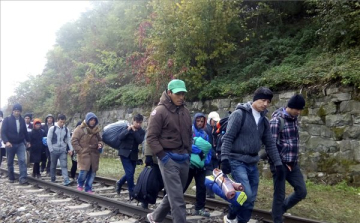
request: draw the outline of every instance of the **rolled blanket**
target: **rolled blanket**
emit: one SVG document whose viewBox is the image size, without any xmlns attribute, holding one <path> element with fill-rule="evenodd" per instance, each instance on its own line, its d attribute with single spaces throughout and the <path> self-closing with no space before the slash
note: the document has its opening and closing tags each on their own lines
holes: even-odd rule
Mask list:
<svg viewBox="0 0 360 223">
<path fill-rule="evenodd" d="M 221 170 L 217 168 L 216 167 L 213 171 L 213 173 L 215 181 L 220 187 L 223 191 L 225 195 L 228 199 L 232 199 L 235 195 L 235 190 L 232 184 L 232 181 L 224 174 L 223 174 Z"/>
<path fill-rule="evenodd" d="M 214 176 L 207 176 L 205 179 L 205 186 L 209 189 L 211 189 L 214 193 L 228 202 L 236 206 L 242 206 L 243 204 L 247 199 L 247 197 L 245 193 L 241 191 L 234 191 L 234 196 L 230 199 L 225 196 L 225 194 L 221 188 L 216 182 Z"/>
</svg>

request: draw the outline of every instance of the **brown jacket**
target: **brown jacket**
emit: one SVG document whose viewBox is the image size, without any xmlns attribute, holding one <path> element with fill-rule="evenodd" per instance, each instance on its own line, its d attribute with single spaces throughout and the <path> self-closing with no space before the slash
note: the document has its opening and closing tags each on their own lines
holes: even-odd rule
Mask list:
<svg viewBox="0 0 360 223">
<path fill-rule="evenodd" d="M 77 158 L 78 162 L 77 167 L 80 170 L 85 170 L 89 171 L 91 165 L 93 173 L 98 170 L 100 155 L 98 147 L 98 143 L 101 143 L 103 145 L 102 139 L 100 135 L 101 130 L 99 126 L 96 126 L 92 129 L 88 127 L 84 120 L 83 123 L 75 129 L 71 141 L 72 145 L 77 154 Z"/>
<path fill-rule="evenodd" d="M 164 90 L 158 105 L 152 112 L 150 116 L 146 140 L 153 154 L 157 154 L 163 150 L 166 152 L 171 152 L 181 154 L 191 154 L 192 134 L 192 128 L 191 117 L 189 112 L 187 108 L 183 105 L 179 107 L 173 104 L 170 98 Z"/>
</svg>

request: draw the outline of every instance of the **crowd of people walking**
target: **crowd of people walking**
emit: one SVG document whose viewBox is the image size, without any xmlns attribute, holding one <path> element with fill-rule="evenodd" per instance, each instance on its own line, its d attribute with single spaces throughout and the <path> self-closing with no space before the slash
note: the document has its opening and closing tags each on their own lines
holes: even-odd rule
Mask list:
<svg viewBox="0 0 360 223">
<path fill-rule="evenodd" d="M 273 97 L 272 91 L 264 87 L 259 88 L 254 92 L 253 101 L 238 105 L 226 119 L 226 131 L 219 132 L 220 115 L 215 111 L 208 114 L 196 113 L 192 119 L 189 111 L 185 105 L 186 86 L 184 80 L 174 79 L 168 83 L 167 89 L 163 92 L 157 105 L 150 115 L 146 132 L 142 127 L 143 117 L 140 113 L 134 116 L 131 124 L 119 134 L 120 146 L 117 151 L 125 173 L 116 183 L 116 192 L 119 194 L 123 185 L 127 181 L 130 201 L 133 196 L 135 167 L 138 159 L 139 147 L 145 139 L 145 166 L 156 166 L 161 174 L 166 194 L 157 208 L 146 216 L 151 223 L 162 222 L 170 212 L 175 223 L 186 223 L 186 207 L 183 195 L 194 178 L 196 187 L 196 199 L 195 208 L 192 214 L 210 218 L 210 214 L 205 208 L 206 198 L 215 198 L 214 192 L 205 186 L 205 176 L 213 174 L 213 170 L 220 167 L 223 174 L 231 175 L 236 182 L 242 184 L 247 199 L 242 206 L 229 205 L 229 211 L 224 217 L 224 223 L 244 223 L 250 220 L 259 185 L 259 173 L 257 167 L 260 148 L 264 145 L 273 175 L 274 191 L 272 214 L 275 223 L 283 222 L 282 215 L 289 209 L 305 198 L 307 193 L 305 183 L 298 163 L 299 137 L 297 117 L 305 106 L 305 100 L 300 94 L 294 95 L 288 102 L 286 107 L 280 108 L 273 113 L 269 121 L 266 116 L 267 109 Z M 20 104 L 14 104 L 11 115 L 3 119 L 3 114 L 0 110 L 0 145 L 1 151 L 0 164 L 6 153 L 9 183 L 14 183 L 14 158 L 17 154 L 20 173 L 19 184 L 27 184 L 27 161 L 34 164 L 32 177 L 40 178 L 43 171 L 51 178 L 52 183 L 56 181 L 55 169 L 59 161 L 62 172 L 63 184 L 67 186 L 75 182 L 75 174 L 78 169 L 77 190 L 94 193 L 92 185 L 99 167 L 100 155 L 104 149 L 98 118 L 93 112 L 86 113 L 85 120 L 79 121 L 72 134 L 65 125 L 67 116 L 59 114 L 56 119 L 50 114 L 45 117 L 44 124 L 37 118 L 33 120 L 31 113 L 21 117 L 22 108 Z M 285 184 L 287 180 L 295 191 L 285 199 Z M 67 155 L 71 156 L 72 165 L 70 178 L 68 175 Z M 142 207 L 147 208 L 147 202 Z"/>
</svg>

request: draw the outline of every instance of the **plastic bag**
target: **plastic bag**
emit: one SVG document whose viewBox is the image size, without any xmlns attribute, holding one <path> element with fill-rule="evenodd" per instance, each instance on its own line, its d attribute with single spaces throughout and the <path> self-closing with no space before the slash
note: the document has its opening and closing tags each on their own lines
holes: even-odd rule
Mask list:
<svg viewBox="0 0 360 223">
<path fill-rule="evenodd" d="M 120 120 L 120 121 L 107 125 L 104 129 L 104 131 L 102 135 L 102 139 L 104 143 L 105 143 L 111 147 L 118 150 L 120 146 L 121 142 L 120 143 L 119 135 L 123 130 L 127 129 L 129 124 L 128 122 L 124 120 Z"/>
</svg>

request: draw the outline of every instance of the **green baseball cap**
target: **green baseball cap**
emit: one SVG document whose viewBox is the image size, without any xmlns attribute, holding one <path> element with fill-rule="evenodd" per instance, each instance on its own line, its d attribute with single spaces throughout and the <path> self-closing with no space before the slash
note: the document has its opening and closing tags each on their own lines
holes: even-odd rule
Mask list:
<svg viewBox="0 0 360 223">
<path fill-rule="evenodd" d="M 168 84 L 168 90 L 170 90 L 174 93 L 183 92 L 187 92 L 185 85 L 185 82 L 181 80 L 177 79 L 173 79 L 175 80 L 171 80 Z"/>
</svg>

